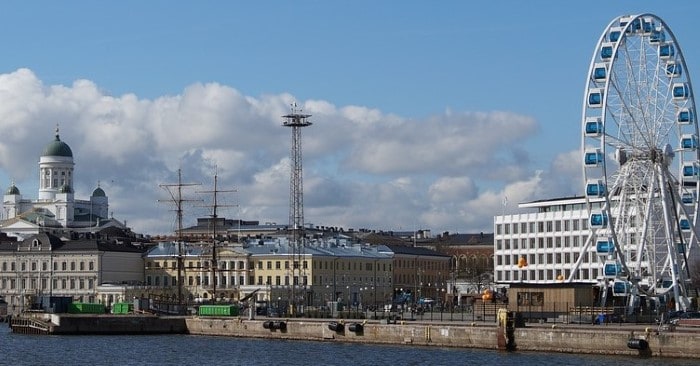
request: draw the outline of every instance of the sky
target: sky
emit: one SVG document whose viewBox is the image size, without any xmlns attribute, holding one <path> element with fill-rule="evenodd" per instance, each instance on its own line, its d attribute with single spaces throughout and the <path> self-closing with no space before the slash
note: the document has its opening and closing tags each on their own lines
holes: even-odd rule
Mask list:
<svg viewBox="0 0 700 366">
<path fill-rule="evenodd" d="M 4 191 L 14 182 L 26 199 L 38 197 L 38 159 L 59 125 L 61 139 L 71 146 L 75 162 L 75 198 L 87 199 L 98 184 L 108 195 L 111 215 L 141 234 L 170 234 L 176 227 L 174 206 L 164 185 L 175 183 L 180 168 L 183 182 L 199 184 L 185 189 L 184 225 L 194 225 L 196 218 L 211 215 L 213 176 L 218 175 L 218 189 L 232 191 L 219 194 L 217 216 L 286 224 L 289 220 L 289 193 L 291 130 L 281 125 L 294 102 L 313 124 L 302 130 L 305 222 L 309 225 L 378 230 L 431 230 L 434 234 L 492 232 L 494 215 L 520 212 L 517 203 L 583 194 L 580 154 L 582 102 L 589 64 L 598 39 L 609 23 L 619 15 L 651 13 L 665 20 L 678 40 L 691 76 L 700 71 L 699 31 L 696 25 L 700 2 L 618 1 L 367 1 L 117 1 L 0 1 L 0 186 Z"/>
</svg>

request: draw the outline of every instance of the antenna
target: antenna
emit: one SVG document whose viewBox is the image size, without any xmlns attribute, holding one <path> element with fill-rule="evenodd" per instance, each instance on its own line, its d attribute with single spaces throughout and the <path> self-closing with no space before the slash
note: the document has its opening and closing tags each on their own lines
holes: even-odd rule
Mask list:
<svg viewBox="0 0 700 366">
<path fill-rule="evenodd" d="M 291 113 L 283 116 L 284 119 L 283 126 L 292 128 L 291 159 L 290 193 L 289 214 L 289 225 L 288 229 L 290 233 L 289 242 L 293 252 L 293 263 L 292 267 L 293 277 L 291 301 L 292 306 L 291 310 L 292 314 L 296 314 L 296 287 L 307 284 L 298 282 L 304 279 L 305 275 L 303 271 L 302 261 L 304 256 L 304 226 L 303 203 L 303 182 L 302 159 L 302 149 L 301 128 L 309 126 L 313 124 L 307 119 L 312 116 L 308 114 L 302 114 L 296 103 L 291 104 Z"/>
<path fill-rule="evenodd" d="M 218 282 L 217 273 L 218 266 L 217 251 L 217 234 L 216 230 L 218 223 L 217 209 L 220 207 L 234 207 L 238 205 L 218 205 L 217 198 L 218 193 L 225 193 L 238 192 L 234 189 L 228 190 L 218 190 L 218 167 L 215 171 L 214 180 L 214 186 L 212 191 L 200 191 L 197 193 L 211 193 L 213 197 L 212 206 L 211 204 L 212 209 L 211 220 L 209 224 L 212 229 L 212 257 L 211 261 L 212 283 L 212 301 L 216 302 L 216 287 Z"/>
<path fill-rule="evenodd" d="M 195 200 L 183 199 L 182 192 L 183 187 L 199 185 L 199 183 L 182 183 L 181 169 L 178 169 L 178 182 L 171 184 L 161 184 L 160 187 L 166 190 L 169 194 L 171 198 L 167 200 L 157 200 L 160 202 L 170 202 L 174 204 L 177 218 L 177 227 L 176 232 L 178 253 L 177 251 L 177 273 L 178 299 L 179 311 L 182 311 L 182 293 L 183 275 L 182 273 L 184 269 L 182 245 L 182 221 L 183 217 L 182 202 L 197 201 Z"/>
</svg>

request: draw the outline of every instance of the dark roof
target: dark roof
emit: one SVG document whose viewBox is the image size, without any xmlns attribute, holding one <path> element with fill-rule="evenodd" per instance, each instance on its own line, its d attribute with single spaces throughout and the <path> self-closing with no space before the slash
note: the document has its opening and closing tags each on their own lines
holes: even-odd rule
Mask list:
<svg viewBox="0 0 700 366">
<path fill-rule="evenodd" d="M 435 242 L 436 244 L 451 245 L 493 245 L 494 237 L 494 233 L 474 233 L 472 234 L 452 234 L 440 236 Z"/>
<path fill-rule="evenodd" d="M 397 254 L 411 255 L 426 256 L 447 257 L 451 257 L 451 256 L 423 247 L 417 247 L 402 245 L 384 245 L 388 248 L 394 253 Z"/>
<path fill-rule="evenodd" d="M 361 238 L 362 241 L 373 245 L 407 245 L 408 243 L 402 238 L 385 234 L 377 233 L 372 233 Z"/>
<path fill-rule="evenodd" d="M 41 233 L 27 237 L 21 242 L 12 243 L 4 242 L 0 243 L 0 251 L 16 251 L 21 246 L 29 246 L 35 239 L 42 243 L 49 243 L 52 251 L 93 251 L 116 252 L 132 252 L 139 253 L 144 251 L 141 248 L 134 246 L 127 242 L 123 242 L 104 240 L 93 238 L 85 238 L 63 241 L 59 237 L 46 233 Z"/>
</svg>

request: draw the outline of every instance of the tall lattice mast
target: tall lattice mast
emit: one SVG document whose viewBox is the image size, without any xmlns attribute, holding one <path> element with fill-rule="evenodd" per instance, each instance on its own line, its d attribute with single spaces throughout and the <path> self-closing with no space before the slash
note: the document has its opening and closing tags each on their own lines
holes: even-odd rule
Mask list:
<svg viewBox="0 0 700 366">
<path fill-rule="evenodd" d="M 304 269 L 302 265 L 304 253 L 304 225 L 303 202 L 303 181 L 301 128 L 309 126 L 312 124 L 308 119 L 311 115 L 303 114 L 294 102 L 291 107 L 291 113 L 283 116 L 284 119 L 283 126 L 292 127 L 291 162 L 290 189 L 289 222 L 289 243 L 292 250 L 293 259 L 292 272 L 293 283 L 290 301 L 292 306 L 291 311 L 296 313 L 297 297 L 297 290 L 306 284 L 302 282 L 304 277 Z"/>
</svg>

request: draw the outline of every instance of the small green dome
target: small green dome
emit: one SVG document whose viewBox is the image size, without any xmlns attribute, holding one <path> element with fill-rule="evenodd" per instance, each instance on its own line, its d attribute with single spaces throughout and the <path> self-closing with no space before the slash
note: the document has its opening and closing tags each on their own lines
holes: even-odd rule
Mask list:
<svg viewBox="0 0 700 366">
<path fill-rule="evenodd" d="M 60 193 L 73 193 L 72 188 L 71 189 L 70 185 L 64 184 L 64 185 L 60 187 Z"/>
<path fill-rule="evenodd" d="M 19 189 L 13 184 L 7 189 L 6 194 L 7 195 L 19 195 L 20 193 Z"/>
<path fill-rule="evenodd" d="M 92 196 L 95 197 L 106 197 L 104 190 L 103 190 L 99 187 L 98 187 L 93 191 Z"/>
<path fill-rule="evenodd" d="M 48 144 L 44 150 L 42 156 L 52 156 L 73 157 L 72 151 L 70 147 L 64 142 L 60 140 L 58 132 L 58 128 L 56 131 L 55 140 Z"/>
</svg>

